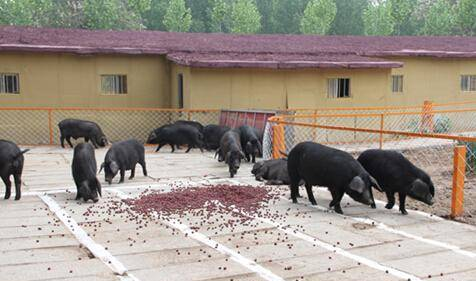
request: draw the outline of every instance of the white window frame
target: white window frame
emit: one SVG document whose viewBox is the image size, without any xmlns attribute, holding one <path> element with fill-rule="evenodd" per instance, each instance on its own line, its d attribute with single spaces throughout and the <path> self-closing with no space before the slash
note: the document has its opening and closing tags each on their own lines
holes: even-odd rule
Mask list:
<svg viewBox="0 0 476 281">
<path fill-rule="evenodd" d="M 398 94 L 399 93 L 403 93 L 404 85 L 404 76 L 402 75 L 393 75 L 391 76 L 392 80 L 391 89 L 392 93 Z"/>
<path fill-rule="evenodd" d="M 342 77 L 340 78 L 328 78 L 327 81 L 327 97 L 330 99 L 335 99 L 350 98 L 352 97 L 351 92 L 351 79 Z M 343 86 L 344 88 L 342 90 L 341 86 L 342 86 L 340 82 L 342 80 L 348 80 L 347 87 L 346 89 L 346 83 L 345 82 Z M 347 92 L 347 95 L 340 95 L 341 91 Z"/>
<path fill-rule="evenodd" d="M 460 82 L 460 87 L 462 92 L 476 92 L 476 75 L 472 75 L 464 74 L 466 75 L 461 75 Z"/>
<path fill-rule="evenodd" d="M 102 94 L 111 95 L 123 95 L 128 93 L 128 90 L 127 75 L 121 74 L 102 74 L 101 77 L 100 81 L 101 85 L 101 92 Z"/>
<path fill-rule="evenodd" d="M 20 82 L 19 80 L 20 78 L 18 73 L 0 73 L 0 94 L 20 94 Z M 13 81 L 6 81 L 10 79 L 13 79 Z M 13 85 L 8 85 L 8 84 L 12 84 Z"/>
</svg>

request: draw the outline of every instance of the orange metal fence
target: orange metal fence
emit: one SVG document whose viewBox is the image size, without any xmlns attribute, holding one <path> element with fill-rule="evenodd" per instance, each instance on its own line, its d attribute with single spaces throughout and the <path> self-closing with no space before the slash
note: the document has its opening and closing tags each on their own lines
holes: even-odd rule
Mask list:
<svg viewBox="0 0 476 281">
<path fill-rule="evenodd" d="M 442 216 L 447 215 L 450 209 L 450 217 L 458 217 L 476 224 L 476 176 L 476 108 L 436 110 L 431 104 L 427 104 L 421 111 L 386 112 L 325 114 L 309 115 L 283 115 L 270 118 L 265 134 L 263 148 L 265 158 L 277 158 L 282 157 L 282 152 L 288 152 L 298 143 L 304 141 L 312 141 L 326 144 L 347 151 L 357 157 L 364 150 L 374 148 L 395 149 L 400 151 L 415 164 L 427 171 L 434 180 L 439 190 L 437 207 L 427 210 Z M 426 210 L 427 207 L 416 204 L 417 208 Z M 463 210 L 463 199 L 467 202 Z"/>
<path fill-rule="evenodd" d="M 0 138 L 10 140 L 22 145 L 59 144 L 59 130 L 57 125 L 62 119 L 71 118 L 93 121 L 99 124 L 110 141 L 116 141 L 131 138 L 135 138 L 144 141 L 152 130 L 160 126 L 174 122 L 178 120 L 192 120 L 201 122 L 203 124 L 218 124 L 219 120 L 220 110 L 195 109 L 191 110 L 164 109 L 150 108 L 79 108 L 75 107 L 61 108 L 51 108 L 32 107 L 28 108 L 0 108 Z"/>
</svg>

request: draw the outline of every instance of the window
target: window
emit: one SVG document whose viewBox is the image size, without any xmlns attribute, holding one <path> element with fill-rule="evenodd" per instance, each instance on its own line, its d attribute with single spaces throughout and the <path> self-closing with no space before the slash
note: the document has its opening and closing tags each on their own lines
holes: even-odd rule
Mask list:
<svg viewBox="0 0 476 281">
<path fill-rule="evenodd" d="M 461 78 L 461 90 L 464 91 L 476 91 L 476 75 L 462 75 Z"/>
<path fill-rule="evenodd" d="M 102 93 L 109 94 L 126 94 L 127 92 L 127 76 L 125 75 L 101 75 L 101 87 Z"/>
<path fill-rule="evenodd" d="M 0 93 L 13 94 L 19 94 L 19 74 L 0 73 Z"/>
<path fill-rule="evenodd" d="M 328 79 L 328 98 L 349 98 L 350 96 L 350 79 L 346 78 L 335 78 L 333 79 Z"/>
<path fill-rule="evenodd" d="M 178 104 L 179 108 L 183 108 L 184 107 L 183 92 L 183 74 L 178 74 L 177 78 L 178 86 L 177 84 L 178 94 Z"/>
<path fill-rule="evenodd" d="M 402 93 L 403 91 L 403 75 L 392 75 L 392 92 L 395 93 Z"/>
</svg>

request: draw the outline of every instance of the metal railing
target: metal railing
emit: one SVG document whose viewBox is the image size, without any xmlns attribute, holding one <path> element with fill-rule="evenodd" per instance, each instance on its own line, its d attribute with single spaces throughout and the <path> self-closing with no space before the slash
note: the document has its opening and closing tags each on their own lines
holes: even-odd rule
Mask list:
<svg viewBox="0 0 476 281">
<path fill-rule="evenodd" d="M 432 211 L 438 215 L 445 216 L 451 208 L 450 215 L 476 224 L 476 147 L 476 108 L 434 110 L 433 106 L 426 106 L 420 111 L 385 112 L 357 113 L 289 115 L 274 116 L 269 119 L 264 138 L 263 149 L 264 158 L 282 158 L 282 152 L 288 152 L 297 144 L 304 141 L 312 141 L 328 145 L 349 152 L 356 157 L 365 150 L 374 148 L 393 149 L 400 151 L 417 166 L 426 171 L 431 177 L 437 187 L 438 204 L 435 208 L 429 209 L 423 205 L 416 204 L 416 208 Z M 463 199 L 467 202 L 463 211 Z"/>
</svg>

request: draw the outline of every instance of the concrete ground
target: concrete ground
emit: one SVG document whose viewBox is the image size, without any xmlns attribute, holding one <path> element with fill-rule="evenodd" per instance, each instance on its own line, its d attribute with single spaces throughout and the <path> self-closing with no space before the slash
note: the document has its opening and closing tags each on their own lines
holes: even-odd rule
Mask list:
<svg viewBox="0 0 476 281">
<path fill-rule="evenodd" d="M 171 185 L 189 185 L 221 183 L 261 185 L 250 176 L 251 164 L 243 164 L 235 178 L 230 181 L 226 166 L 213 160 L 213 154 L 194 151 L 187 155 L 181 151 L 172 155 L 166 147 L 161 153 L 153 153 L 153 148 L 149 147 L 146 155 L 149 177 L 142 176 L 141 169 L 137 169 L 135 179 L 122 184 L 104 185 L 103 198 L 96 204 L 74 201 L 75 191 L 70 169 L 72 150 L 53 147 L 34 147 L 25 157 L 23 196 L 20 201 L 0 200 L 0 280 L 201 280 L 223 281 L 228 280 L 377 280 L 476 280 L 476 228 L 413 211 L 407 216 L 400 215 L 398 209 L 386 210 L 380 202 L 376 211 L 344 197 L 343 208 L 345 215 L 339 215 L 326 209 L 330 199 L 329 191 L 315 188 L 319 206 L 308 206 L 308 199 L 302 198 L 299 204 L 292 204 L 287 198 L 287 187 L 275 187 L 283 192 L 283 196 L 245 224 L 227 228 L 222 223 L 228 219 L 227 214 L 211 214 L 206 221 L 197 216 L 179 216 L 142 223 L 123 215 L 111 213 L 111 206 L 120 199 L 133 198 L 148 188 L 169 191 Z M 99 149 L 96 155 L 99 165 L 102 161 L 106 149 Z"/>
</svg>

